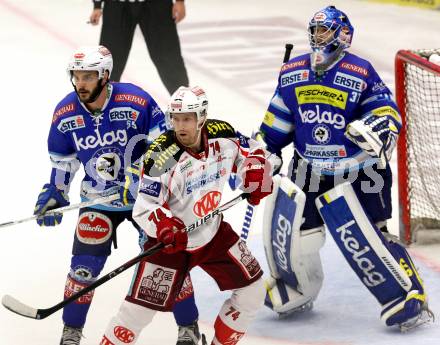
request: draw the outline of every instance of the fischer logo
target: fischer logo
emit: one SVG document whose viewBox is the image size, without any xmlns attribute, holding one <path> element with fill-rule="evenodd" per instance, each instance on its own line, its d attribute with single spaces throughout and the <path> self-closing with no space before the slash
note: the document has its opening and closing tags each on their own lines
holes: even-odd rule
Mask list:
<svg viewBox="0 0 440 345">
<path fill-rule="evenodd" d="M 81 128 L 85 128 L 85 125 L 84 120 L 82 115 L 76 115 L 78 116 L 69 117 L 62 120 L 60 122 L 57 127 L 60 132 L 65 133 L 68 131 L 72 131 Z"/>
<path fill-rule="evenodd" d="M 315 123 L 319 123 L 319 124 L 323 123 L 331 125 L 336 129 L 341 129 L 345 128 L 345 119 L 342 115 L 337 113 L 333 114 L 332 112 L 328 111 L 324 111 L 321 113 L 319 105 L 315 105 L 316 111 L 311 110 L 306 110 L 302 111 L 300 106 L 299 108 L 299 112 L 303 123 L 308 123 L 312 124 Z"/>
<path fill-rule="evenodd" d="M 130 343 L 134 341 L 135 335 L 132 331 L 122 326 L 116 326 L 114 329 L 114 334 L 117 339 L 126 344 Z"/>
<path fill-rule="evenodd" d="M 374 271 L 375 267 L 373 263 L 369 258 L 364 256 L 370 251 L 370 247 L 366 246 L 361 249 L 358 240 L 352 236 L 352 231 L 349 230 L 349 227 L 356 223 L 355 220 L 352 220 L 337 228 L 335 232 L 340 233 L 340 238 L 345 248 L 352 256 L 353 261 L 358 265 L 359 269 L 363 272 L 364 276 L 362 280 L 367 287 L 374 287 L 379 285 L 385 282 L 386 280 L 380 272 Z"/>
<path fill-rule="evenodd" d="M 278 219 L 278 226 L 276 230 L 275 238 L 272 241 L 273 248 L 275 249 L 274 256 L 276 263 L 277 261 L 277 266 L 284 270 L 284 271 L 289 272 L 288 261 L 287 256 L 286 258 L 287 248 L 286 250 L 288 238 L 290 238 L 292 234 L 292 230 L 291 225 L 288 219 L 281 214 L 279 214 Z"/>
<path fill-rule="evenodd" d="M 73 132 L 73 136 L 75 144 L 77 151 L 91 149 L 93 149 L 99 146 L 101 147 L 108 146 L 113 145 L 111 144 L 117 143 L 121 146 L 125 147 L 128 141 L 127 134 L 126 130 L 119 130 L 107 132 L 101 136 L 101 134 L 98 129 L 93 130 L 97 136 L 91 135 L 84 138 L 78 138 L 75 132 Z"/>
<path fill-rule="evenodd" d="M 219 206 L 221 199 L 222 193 L 218 191 L 211 191 L 205 195 L 199 200 L 194 204 L 193 209 L 194 214 L 198 216 L 198 217 L 202 217 L 206 216 L 209 212 L 211 212 Z"/>
</svg>

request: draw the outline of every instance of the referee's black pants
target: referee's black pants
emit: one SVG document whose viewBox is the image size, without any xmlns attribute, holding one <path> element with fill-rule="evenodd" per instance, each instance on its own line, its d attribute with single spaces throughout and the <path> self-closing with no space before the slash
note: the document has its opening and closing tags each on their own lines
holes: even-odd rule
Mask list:
<svg viewBox="0 0 440 345">
<path fill-rule="evenodd" d="M 149 54 L 158 71 L 160 77 L 167 90 L 171 94 L 180 86 L 189 84 L 187 73 L 181 53 L 180 44 L 175 22 L 172 16 L 173 0 L 147 0 L 143 2 L 123 2 L 106 0 L 103 10 L 103 20 L 100 43 L 108 48 L 112 53 L 114 65 L 110 80 L 119 81 L 127 61 L 131 47 L 136 26 L 139 25 L 146 42 Z"/>
</svg>

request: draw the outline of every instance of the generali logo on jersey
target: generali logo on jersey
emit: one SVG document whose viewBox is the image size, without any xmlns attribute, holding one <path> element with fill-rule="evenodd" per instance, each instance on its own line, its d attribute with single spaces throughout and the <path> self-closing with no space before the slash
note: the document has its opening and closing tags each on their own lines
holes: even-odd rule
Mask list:
<svg viewBox="0 0 440 345">
<path fill-rule="evenodd" d="M 221 199 L 222 193 L 218 191 L 211 191 L 205 195 L 194 204 L 193 210 L 194 214 L 198 216 L 199 217 L 203 217 L 214 210 L 219 206 Z"/>
</svg>

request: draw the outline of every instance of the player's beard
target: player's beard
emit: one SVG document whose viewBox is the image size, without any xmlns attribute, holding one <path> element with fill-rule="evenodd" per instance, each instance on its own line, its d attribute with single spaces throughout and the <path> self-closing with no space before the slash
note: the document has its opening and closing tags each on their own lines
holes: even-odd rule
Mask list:
<svg viewBox="0 0 440 345">
<path fill-rule="evenodd" d="M 101 85 L 101 79 L 100 79 L 95 87 L 90 91 L 84 88 L 78 89 L 75 86 L 75 90 L 79 98 L 82 103 L 92 103 L 97 99 L 104 87 L 104 85 Z M 83 93 L 80 93 L 84 91 L 87 91 Z"/>
</svg>

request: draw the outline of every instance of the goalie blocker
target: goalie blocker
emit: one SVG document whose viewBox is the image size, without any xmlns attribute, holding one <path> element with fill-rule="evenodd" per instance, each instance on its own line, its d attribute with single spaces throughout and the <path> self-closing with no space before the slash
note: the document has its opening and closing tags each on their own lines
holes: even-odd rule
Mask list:
<svg viewBox="0 0 440 345">
<path fill-rule="evenodd" d="M 362 207 L 350 183 L 346 182 L 319 196 L 316 200 L 317 207 L 327 227 L 345 258 L 362 282 L 376 298 L 382 307 L 381 318 L 388 326 L 399 325 L 402 330 L 406 330 L 430 319 L 434 315 L 429 310 L 427 304 L 427 298 L 422 281 L 407 251 L 398 243 L 392 241 L 388 242 L 376 225 L 372 223 Z"/>
</svg>

